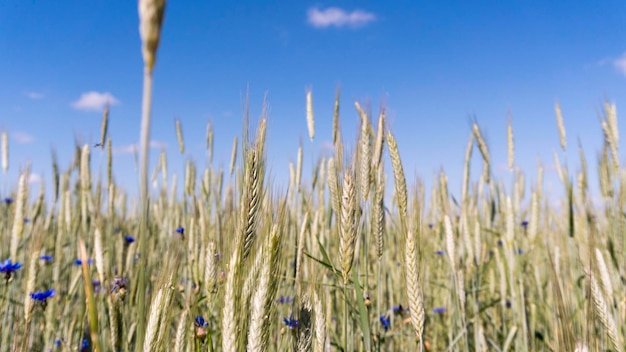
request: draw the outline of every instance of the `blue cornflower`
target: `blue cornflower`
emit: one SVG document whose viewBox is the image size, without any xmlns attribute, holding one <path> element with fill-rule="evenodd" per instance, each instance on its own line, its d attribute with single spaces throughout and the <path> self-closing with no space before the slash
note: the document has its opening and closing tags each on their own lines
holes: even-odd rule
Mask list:
<svg viewBox="0 0 626 352">
<path fill-rule="evenodd" d="M 442 314 L 446 312 L 446 308 L 444 307 L 435 307 L 433 310 L 434 313 L 437 314 Z"/>
<path fill-rule="evenodd" d="M 82 261 L 80 259 L 76 259 L 75 261 L 74 259 L 74 263 L 77 267 L 78 266 L 82 265 Z M 87 263 L 89 264 L 87 265 L 91 265 L 93 262 L 93 260 L 92 259 L 88 259 Z"/>
<path fill-rule="evenodd" d="M 6 205 L 10 205 L 15 201 L 12 198 L 8 197 L 4 198 L 4 202 Z"/>
<path fill-rule="evenodd" d="M 24 223 L 29 223 L 30 221 L 30 219 L 28 218 L 24 218 L 23 222 L 24 220 Z"/>
<path fill-rule="evenodd" d="M 177 233 L 181 235 L 184 235 L 185 230 L 184 227 L 180 227 L 175 230 L 176 232 Z"/>
<path fill-rule="evenodd" d="M 518 249 L 518 254 L 520 255 L 524 253 L 523 249 L 519 248 L 521 249 Z"/>
<path fill-rule="evenodd" d="M 201 328 L 209 326 L 208 325 L 208 321 L 205 320 L 203 316 L 199 315 L 198 314 L 195 318 L 195 319 L 194 323 L 197 328 Z"/>
<path fill-rule="evenodd" d="M 446 253 L 442 250 L 438 250 L 434 253 L 441 256 L 445 254 Z"/>
<path fill-rule="evenodd" d="M 379 319 L 381 324 L 382 325 L 385 332 L 387 332 L 391 325 L 390 318 L 391 317 L 387 316 L 381 315 Z"/>
<path fill-rule="evenodd" d="M 125 277 L 117 276 L 112 280 L 111 285 L 111 290 L 110 292 L 112 293 L 116 291 L 126 290 L 127 286 L 127 280 Z"/>
<path fill-rule="evenodd" d="M 94 291 L 94 293 L 99 293 L 101 290 L 101 282 L 98 280 L 92 280 L 92 284 Z"/>
<path fill-rule="evenodd" d="M 63 344 L 62 343 L 61 339 L 57 339 L 56 341 L 55 339 L 55 343 L 54 341 L 55 346 L 59 347 Z"/>
<path fill-rule="evenodd" d="M 498 246 L 502 246 L 503 245 L 503 241 L 499 239 L 497 242 Z"/>
<path fill-rule="evenodd" d="M 293 318 L 293 314 L 290 314 L 289 320 L 288 318 L 283 317 L 283 320 L 284 324 L 292 330 L 293 330 L 297 329 L 298 325 L 298 320 Z"/>
<path fill-rule="evenodd" d="M 54 296 L 56 292 L 55 291 L 54 289 L 49 289 L 49 290 L 30 293 L 31 298 L 34 300 L 44 303 L 50 298 Z"/>
<path fill-rule="evenodd" d="M 430 228 L 428 229 L 431 229 L 435 226 L 434 225 L 433 223 L 429 223 L 428 227 Z"/>
<path fill-rule="evenodd" d="M 89 350 L 88 349 L 90 344 L 88 339 L 83 339 L 83 340 L 81 344 L 80 350 L 81 352 Z"/>
<path fill-rule="evenodd" d="M 520 225 L 525 229 L 527 229 L 528 225 L 528 221 L 527 220 L 523 220 L 525 221 L 522 221 Z"/>
<path fill-rule="evenodd" d="M 40 260 L 47 262 L 51 261 L 53 260 L 53 256 L 51 255 L 42 255 L 41 257 L 40 255 Z"/>
<path fill-rule="evenodd" d="M 11 279 L 12 274 L 23 266 L 23 264 L 19 263 L 14 263 L 9 259 L 8 259 L 3 262 L 0 262 L 0 273 L 4 273 L 7 281 Z"/>
<path fill-rule="evenodd" d="M 135 242 L 135 238 L 129 235 L 125 235 L 124 238 L 126 244 L 133 244 L 131 243 Z"/>
<path fill-rule="evenodd" d="M 404 313 L 405 308 L 404 308 L 401 304 L 397 306 L 393 306 L 392 309 L 393 313 L 397 315 L 400 315 Z"/>
<path fill-rule="evenodd" d="M 278 303 L 283 304 L 287 304 L 291 303 L 291 298 L 289 296 L 285 296 L 281 295 L 277 300 Z"/>
</svg>

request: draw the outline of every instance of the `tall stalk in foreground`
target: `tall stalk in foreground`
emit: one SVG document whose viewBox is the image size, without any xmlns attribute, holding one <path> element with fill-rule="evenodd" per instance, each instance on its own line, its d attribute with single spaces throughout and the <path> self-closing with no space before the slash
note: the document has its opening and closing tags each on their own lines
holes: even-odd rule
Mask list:
<svg viewBox="0 0 626 352">
<path fill-rule="evenodd" d="M 166 0 L 139 0 L 138 6 L 140 22 L 139 30 L 142 43 L 142 54 L 144 62 L 144 77 L 142 107 L 142 116 L 140 136 L 141 167 L 140 178 L 141 214 L 139 242 L 139 253 L 146 253 L 146 249 L 148 230 L 149 205 L 148 192 L 148 167 L 151 111 L 152 89 L 152 77 L 160 36 Z M 146 267 L 145 256 L 141 256 L 139 266 L 137 292 L 138 301 L 137 344 L 136 350 L 142 350 L 144 337 L 146 329 L 146 301 Z"/>
</svg>

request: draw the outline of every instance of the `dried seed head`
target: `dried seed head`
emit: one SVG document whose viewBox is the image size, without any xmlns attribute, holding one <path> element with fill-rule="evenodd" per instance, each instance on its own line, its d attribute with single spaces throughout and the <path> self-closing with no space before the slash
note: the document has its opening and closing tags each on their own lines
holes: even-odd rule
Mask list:
<svg viewBox="0 0 626 352">
<path fill-rule="evenodd" d="M 229 170 L 230 176 L 232 176 L 234 171 L 237 158 L 237 154 L 238 140 L 237 136 L 235 136 L 233 142 L 233 144 L 231 154 L 230 168 Z"/>
<path fill-rule="evenodd" d="M 345 283 L 349 282 L 349 274 L 353 264 L 357 231 L 357 206 L 356 191 L 353 180 L 353 172 L 348 170 L 344 175 L 343 185 L 341 221 L 340 249 L 339 254 L 343 277 Z"/>
<path fill-rule="evenodd" d="M 563 150 L 565 151 L 566 149 L 566 134 L 562 115 L 560 105 L 558 102 L 555 105 L 555 110 L 557 122 L 557 125 L 559 130 L 560 144 Z"/>
<path fill-rule="evenodd" d="M 296 172 L 295 179 L 295 186 L 298 191 L 300 190 L 301 186 L 301 179 L 303 163 L 303 150 L 301 142 L 300 145 L 298 149 L 297 158 Z"/>
<path fill-rule="evenodd" d="M 179 149 L 181 154 L 184 154 L 185 149 L 181 123 L 179 119 L 176 119 L 175 122 L 176 132 Z"/>
<path fill-rule="evenodd" d="M 209 163 L 212 163 L 213 155 L 213 143 L 214 135 L 212 125 L 209 121 L 207 124 L 206 138 L 206 142 L 207 146 Z"/>
<path fill-rule="evenodd" d="M 372 161 L 372 170 L 376 170 L 379 164 L 381 164 L 382 160 L 384 141 L 385 127 L 384 129 L 385 116 L 385 112 L 381 111 L 379 115 L 376 138 L 374 146 Z"/>
<path fill-rule="evenodd" d="M 306 95 L 306 111 L 307 125 L 309 136 L 311 141 L 313 141 L 315 132 L 314 129 L 314 116 L 313 109 L 312 94 L 312 90 L 308 89 Z"/>
<path fill-rule="evenodd" d="M 336 147 L 338 145 L 340 137 L 339 115 L 340 101 L 340 91 L 338 88 L 336 95 L 334 107 L 333 122 L 333 143 Z"/>
<path fill-rule="evenodd" d="M 107 104 L 103 113 L 103 115 L 101 125 L 101 135 L 100 142 L 95 146 L 99 146 L 103 149 L 105 145 L 108 128 L 109 107 L 109 104 Z"/>
<path fill-rule="evenodd" d="M 360 187 L 361 195 L 364 201 L 367 201 L 369 196 L 371 175 L 370 169 L 371 165 L 371 146 L 369 132 L 369 119 L 366 113 L 361 108 L 358 102 L 355 102 L 355 106 L 361 118 L 361 132 L 359 146 L 360 168 Z"/>
<path fill-rule="evenodd" d="M 138 6 L 140 23 L 139 29 L 142 42 L 142 53 L 146 69 L 150 72 L 152 72 L 156 58 L 156 54 L 160 39 L 160 34 L 165 10 L 166 0 L 139 0 Z"/>
</svg>

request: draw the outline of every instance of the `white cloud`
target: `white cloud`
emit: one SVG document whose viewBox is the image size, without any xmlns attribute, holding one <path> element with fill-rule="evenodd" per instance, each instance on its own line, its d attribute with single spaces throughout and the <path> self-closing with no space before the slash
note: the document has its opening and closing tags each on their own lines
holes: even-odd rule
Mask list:
<svg viewBox="0 0 626 352">
<path fill-rule="evenodd" d="M 19 144 L 29 144 L 33 142 L 34 142 L 35 138 L 31 135 L 27 133 L 18 131 L 11 133 L 11 137 Z"/>
<path fill-rule="evenodd" d="M 139 144 L 137 143 L 133 143 L 135 144 L 130 144 L 118 147 L 113 147 L 113 152 L 116 154 L 132 154 L 136 152 L 136 151 L 139 152 Z M 155 149 L 164 149 L 167 147 L 167 143 L 153 140 L 154 141 L 150 141 L 150 148 Z"/>
<path fill-rule="evenodd" d="M 376 20 L 376 16 L 372 13 L 361 10 L 355 10 L 351 12 L 347 12 L 341 8 L 332 7 L 322 10 L 315 7 L 308 10 L 308 23 L 317 28 L 324 28 L 332 26 L 339 27 L 349 26 L 350 27 L 358 27 L 363 26 L 371 22 Z"/>
<path fill-rule="evenodd" d="M 38 174 L 34 173 L 30 173 L 29 176 L 28 183 L 30 184 L 34 184 L 39 183 L 42 181 L 42 177 Z"/>
<path fill-rule="evenodd" d="M 25 95 L 29 98 L 35 100 L 42 99 L 45 97 L 44 94 L 37 92 L 26 92 Z"/>
<path fill-rule="evenodd" d="M 613 64 L 617 70 L 621 72 L 622 74 L 626 75 L 626 53 L 624 53 L 621 57 L 613 61 Z"/>
<path fill-rule="evenodd" d="M 83 93 L 79 99 L 71 104 L 73 108 L 78 110 L 93 111 L 98 111 L 103 110 L 106 104 L 115 105 L 119 103 L 119 100 L 112 95 L 111 93 L 107 92 L 102 93 L 94 91 Z"/>
</svg>

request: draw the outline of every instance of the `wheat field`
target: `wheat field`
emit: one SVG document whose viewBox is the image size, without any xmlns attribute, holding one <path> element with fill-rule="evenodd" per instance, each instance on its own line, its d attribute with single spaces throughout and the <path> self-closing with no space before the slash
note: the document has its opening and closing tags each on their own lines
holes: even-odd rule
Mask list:
<svg viewBox="0 0 626 352">
<path fill-rule="evenodd" d="M 626 171 L 620 164 L 616 105 L 607 102 L 600 122 L 604 137 L 596 166 L 588 168 L 585 151 L 579 149 L 581 169 L 573 172 L 555 158 L 563 195 L 556 206 L 543 191 L 543 165 L 525 172 L 516 167 L 512 121 L 507 125 L 508 165 L 514 176 L 512 187 L 495 177 L 489 147 L 477 122 L 469 129 L 460 198 L 453 198 L 443 170 L 428 195 L 420 180 L 408 184 L 402 162 L 409 157 L 395 139 L 383 111 L 373 116 L 357 103 L 345 105 L 337 92 L 333 120 L 333 151 L 330 156 L 317 156 L 310 174 L 303 175 L 302 145 L 296 163 L 290 165 L 289 185 L 275 185 L 268 178 L 266 113 L 252 127 L 245 118 L 243 134 L 235 137 L 229 169 L 187 161 L 184 174 L 168 173 L 168 154 L 162 151 L 157 165 L 148 165 L 153 71 L 156 61 L 165 4 L 164 0 L 140 0 L 139 13 L 144 65 L 143 108 L 140 141 L 140 184 L 137 192 L 127 193 L 115 182 L 112 147 L 115 142 L 108 135 L 109 108 L 103 112 L 100 144 L 78 145 L 71 165 L 52 164 L 52 181 L 34 197 L 29 193 L 29 168 L 21 170 L 19 180 L 2 198 L 0 268 L 4 282 L 0 283 L 0 351 L 511 351 L 623 351 L 626 338 L 626 239 L 623 228 L 626 211 Z M 360 118 L 357 142 L 345 142 L 340 126 L 340 111 L 355 109 Z M 90 157 L 100 147 L 107 157 L 106 179 L 92 177 Z M 310 141 L 316 137 L 312 90 L 303 98 Z M 566 152 L 565 120 L 557 103 L 555 113 L 562 151 Z M 587 180 L 591 171 L 600 179 L 601 207 L 595 201 Z M 2 133 L 2 166 L 5 176 L 10 163 L 7 132 Z M 206 146 L 210 161 L 213 157 L 213 128 L 206 125 Z M 174 125 L 181 154 L 185 146 L 181 122 Z M 482 160 L 482 170 L 470 170 L 471 160 Z M 184 183 L 182 195 L 176 192 L 178 182 Z"/>
</svg>

